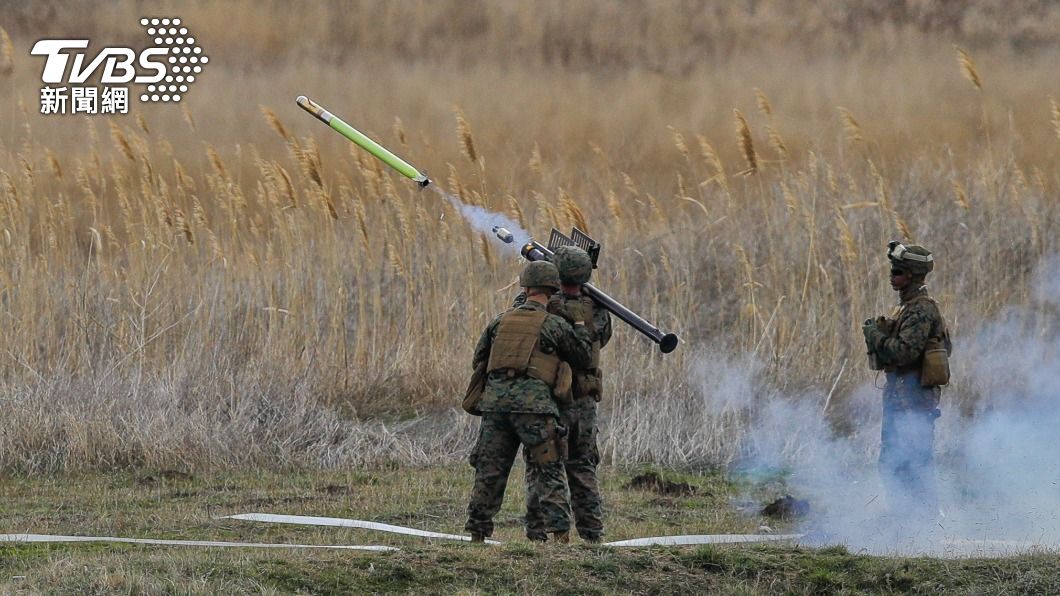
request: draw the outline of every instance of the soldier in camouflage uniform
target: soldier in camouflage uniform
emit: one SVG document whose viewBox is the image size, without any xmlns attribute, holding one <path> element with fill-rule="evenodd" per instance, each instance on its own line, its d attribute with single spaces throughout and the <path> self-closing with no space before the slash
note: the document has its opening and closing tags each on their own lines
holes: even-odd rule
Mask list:
<svg viewBox="0 0 1060 596">
<path fill-rule="evenodd" d="M 891 511 L 898 516 L 930 521 L 938 514 L 933 457 L 934 423 L 939 416 L 940 386 L 923 386 L 921 376 L 926 352 L 930 342 L 940 342 L 949 352 L 950 346 L 947 330 L 937 302 L 928 295 L 925 279 L 935 264 L 930 251 L 919 245 L 904 246 L 896 242 L 890 242 L 888 256 L 891 263 L 891 287 L 899 293 L 900 303 L 891 317 L 866 320 L 863 331 L 873 369 L 885 371 L 879 470 Z"/>
<path fill-rule="evenodd" d="M 558 541 L 568 542 L 570 524 L 562 451 L 566 429 L 561 425 L 554 391 L 563 362 L 574 368 L 585 368 L 592 360 L 592 340 L 578 309 L 565 310 L 571 321 L 545 311 L 548 298 L 560 288 L 559 273 L 549 261 L 529 262 L 519 279 L 527 295 L 525 303 L 494 318 L 484 331 L 475 349 L 473 367 L 488 361 L 486 384 L 478 405 L 482 418 L 478 440 L 470 456 L 470 463 L 476 471 L 466 526 L 474 542 L 480 542 L 493 533 L 493 518 L 501 507 L 508 477 L 520 444 L 527 455 L 529 469 L 533 469 L 533 482 L 527 485 L 528 496 L 540 504 L 544 529 Z"/>
<path fill-rule="evenodd" d="M 600 459 L 598 446 L 597 405 L 601 398 L 601 376 L 599 366 L 600 349 L 608 343 L 612 333 L 610 313 L 581 292 L 582 285 L 590 280 L 592 269 L 591 257 L 582 249 L 575 246 L 564 246 L 557 249 L 551 259 L 559 271 L 562 289 L 549 300 L 550 312 L 560 312 L 575 305 L 584 309 L 587 327 L 593 342 L 592 362 L 586 367 L 573 367 L 572 407 L 562 412 L 561 417 L 568 428 L 567 443 L 568 456 L 564 463 L 570 494 L 570 502 L 577 531 L 582 539 L 590 543 L 599 543 L 603 535 L 602 502 L 596 471 Z M 526 526 L 528 539 L 544 541 L 546 536 L 542 507 L 532 495 L 527 502 Z M 536 470 L 528 466 L 526 474 L 528 484 L 534 483 Z M 516 299 L 516 305 L 524 299 L 521 294 Z"/>
</svg>

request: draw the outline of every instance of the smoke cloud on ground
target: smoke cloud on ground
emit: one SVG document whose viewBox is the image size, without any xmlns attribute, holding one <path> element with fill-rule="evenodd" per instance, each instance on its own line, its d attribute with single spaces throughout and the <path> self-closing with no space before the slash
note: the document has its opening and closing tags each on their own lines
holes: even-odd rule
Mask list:
<svg viewBox="0 0 1060 596">
<path fill-rule="evenodd" d="M 937 422 L 935 447 L 940 515 L 937 522 L 923 522 L 902 511 L 890 511 L 876 471 L 880 426 L 881 392 L 868 383 L 851 398 L 850 409 L 861 417 L 854 433 L 837 437 L 822 414 L 823 395 L 754 397 L 754 363 L 727 367 L 725 380 L 702 390 L 707 408 L 722 414 L 742 411 L 748 426 L 736 461 L 738 467 L 759 471 L 786 472 L 789 491 L 812 502 L 812 511 L 801 529 L 810 543 L 842 544 L 853 550 L 880 554 L 919 553 L 950 555 L 1010 553 L 1033 548 L 1060 549 L 1060 444 L 1054 436 L 1060 422 L 1060 255 L 1042 261 L 1036 272 L 1031 302 L 1027 306 L 1008 309 L 971 332 L 955 338 L 953 361 L 955 383 L 943 389 L 942 418 Z M 951 407 L 954 393 L 973 387 L 981 397 L 972 412 L 960 412 Z M 695 374 L 702 378 L 717 378 L 701 366 Z"/>
</svg>

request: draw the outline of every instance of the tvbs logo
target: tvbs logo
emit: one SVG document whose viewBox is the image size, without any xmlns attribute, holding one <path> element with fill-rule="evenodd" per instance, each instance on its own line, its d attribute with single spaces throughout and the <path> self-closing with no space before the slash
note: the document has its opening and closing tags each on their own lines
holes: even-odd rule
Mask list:
<svg viewBox="0 0 1060 596">
<path fill-rule="evenodd" d="M 46 57 L 42 75 L 41 114 L 71 114 L 128 113 L 128 84 L 145 85 L 139 99 L 145 102 L 179 102 L 209 60 L 179 18 L 141 18 L 140 24 L 155 44 L 138 52 L 128 47 L 104 47 L 93 55 L 88 52 L 90 39 L 42 39 L 33 46 L 30 54 Z M 97 75 L 100 86 L 82 86 L 85 82 Z"/>
</svg>

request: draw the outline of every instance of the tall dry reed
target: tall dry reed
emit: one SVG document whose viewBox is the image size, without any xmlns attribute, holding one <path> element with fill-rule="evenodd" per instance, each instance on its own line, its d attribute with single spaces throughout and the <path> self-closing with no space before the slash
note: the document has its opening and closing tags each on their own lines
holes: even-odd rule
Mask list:
<svg viewBox="0 0 1060 596">
<path fill-rule="evenodd" d="M 0 35 L 0 68 L 11 63 L 0 97 L 0 269 L 0 469 L 50 471 L 122 466 L 335 466 L 394 459 L 417 463 L 459 456 L 471 439 L 470 421 L 452 414 L 478 333 L 490 318 L 509 304 L 520 263 L 512 251 L 464 220 L 455 207 L 419 190 L 294 107 L 292 97 L 306 92 L 405 157 L 465 203 L 510 216 L 541 239 L 551 226 L 585 228 L 604 244 L 596 284 L 684 342 L 668 357 L 620 322 L 603 358 L 607 384 L 605 453 L 614 462 L 724 463 L 735 456 L 752 410 L 708 408 L 712 380 L 702 377 L 705 358 L 744 363 L 754 374 L 732 391 L 761 395 L 828 395 L 821 408 L 843 429 L 866 382 L 858 322 L 890 308 L 883 249 L 894 238 L 921 241 L 940 255 L 932 286 L 960 339 L 1005 309 L 1030 302 L 1030 270 L 1057 249 L 1060 119 L 1048 51 L 1014 58 L 1003 48 L 970 46 L 957 67 L 940 31 L 899 27 L 900 48 L 865 2 L 861 37 L 808 1 L 798 18 L 817 33 L 799 38 L 800 59 L 763 59 L 762 48 L 780 48 L 792 40 L 778 20 L 726 11 L 718 36 L 692 36 L 695 27 L 716 30 L 698 10 L 655 11 L 645 4 L 617 12 L 606 3 L 491 3 L 474 12 L 446 1 L 419 8 L 365 0 L 355 18 L 327 10 L 290 12 L 278 4 L 254 5 L 254 19 L 219 19 L 216 5 L 178 8 L 216 58 L 181 106 L 142 106 L 129 118 L 63 118 L 38 116 L 39 63 L 16 58 L 36 32 L 33 14 L 22 11 L 9 27 L 16 60 L 8 58 Z M 54 28 L 121 40 L 123 28 L 86 10 L 79 23 L 59 18 Z M 958 379 L 952 404 L 967 410 L 986 395 Z M 756 28 L 753 52 L 736 32 Z M 230 97 L 236 84 L 251 107 Z M 894 18 L 935 23 L 927 14 Z M 963 75 L 980 91 L 971 99 Z"/>
</svg>

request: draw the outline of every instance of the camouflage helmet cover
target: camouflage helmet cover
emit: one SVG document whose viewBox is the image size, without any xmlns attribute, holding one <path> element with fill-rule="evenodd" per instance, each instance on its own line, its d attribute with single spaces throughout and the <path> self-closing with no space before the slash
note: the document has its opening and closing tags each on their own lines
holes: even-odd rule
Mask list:
<svg viewBox="0 0 1060 596">
<path fill-rule="evenodd" d="M 531 287 L 548 287 L 557 291 L 560 290 L 560 277 L 555 265 L 547 261 L 534 261 L 527 264 L 520 276 L 519 280 L 520 286 L 528 288 Z"/>
<path fill-rule="evenodd" d="M 933 270 L 934 260 L 931 251 L 920 245 L 904 245 L 896 241 L 891 241 L 888 245 L 888 258 L 894 266 L 910 273 L 915 276 L 925 276 Z"/>
<path fill-rule="evenodd" d="M 586 251 L 578 246 L 559 246 L 555 251 L 551 259 L 558 270 L 561 281 L 568 284 L 584 284 L 590 280 L 593 266 L 591 258 Z"/>
</svg>

